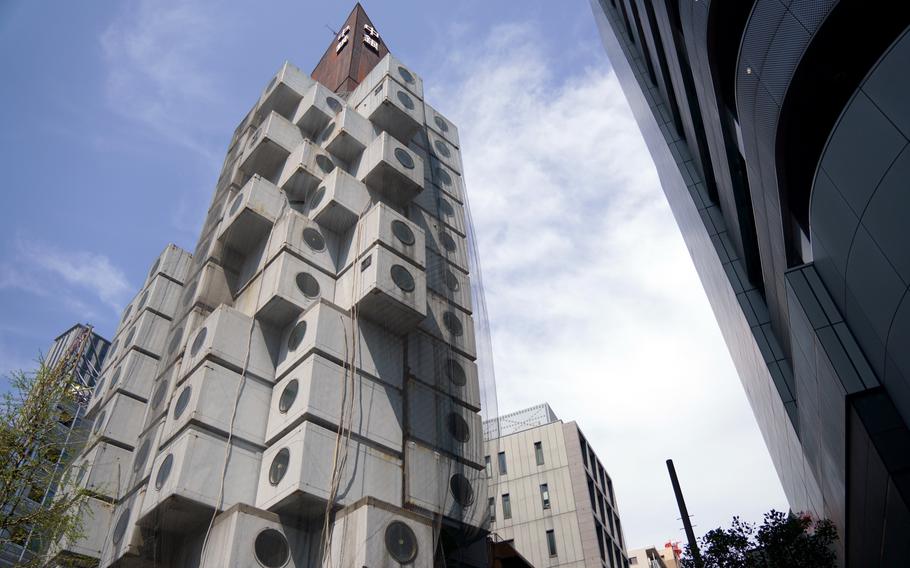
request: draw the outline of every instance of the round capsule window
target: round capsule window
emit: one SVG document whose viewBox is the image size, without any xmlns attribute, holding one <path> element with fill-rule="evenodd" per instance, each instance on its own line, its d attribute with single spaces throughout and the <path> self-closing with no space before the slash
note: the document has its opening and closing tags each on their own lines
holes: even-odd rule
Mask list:
<svg viewBox="0 0 910 568">
<path fill-rule="evenodd" d="M 193 298 L 195 294 L 197 287 L 198 282 L 193 282 L 186 290 L 183 296 L 182 300 L 182 304 L 185 305 L 189 303 Z"/>
<path fill-rule="evenodd" d="M 316 156 L 315 160 L 318 167 L 326 174 L 331 172 L 335 169 L 335 165 L 333 161 L 327 156 L 322 154 Z"/>
<path fill-rule="evenodd" d="M 155 274 L 158 269 L 160 265 L 160 259 L 156 259 L 156 260 L 153 264 L 149 272 L 148 277 L 150 277 L 154 274 Z"/>
<path fill-rule="evenodd" d="M 132 312 L 133 307 L 131 303 L 125 310 L 122 317 L 121 322 L 126 321 Z"/>
<path fill-rule="evenodd" d="M 400 147 L 394 149 L 394 154 L 396 158 L 403 167 L 407 169 L 413 169 L 415 166 L 413 159 L 408 151 Z"/>
<path fill-rule="evenodd" d="M 434 118 L 434 122 L 441 132 L 448 132 L 449 128 L 448 123 L 444 119 L 437 115 Z"/>
<path fill-rule="evenodd" d="M 112 541 L 114 545 L 119 545 L 125 534 L 129 523 L 129 519 L 131 512 L 129 508 L 127 508 L 119 516 L 112 535 Z"/>
<path fill-rule="evenodd" d="M 279 568 L 286 565 L 290 557 L 290 551 L 288 542 L 284 535 L 276 529 L 268 528 L 259 533 L 256 538 L 254 544 L 254 550 L 257 561 L 266 568 Z"/>
<path fill-rule="evenodd" d="M 182 391 L 175 404 L 173 415 L 175 420 L 180 418 L 190 401 L 192 390 L 191 386 L 187 386 Z"/>
<path fill-rule="evenodd" d="M 455 211 L 451 203 L 444 199 L 440 197 L 438 207 L 440 212 L 447 217 L 451 217 L 455 215 Z"/>
<path fill-rule="evenodd" d="M 93 433 L 98 433 L 101 429 L 104 423 L 106 416 L 106 411 L 103 409 L 96 419 L 93 426 Z"/>
<path fill-rule="evenodd" d="M 445 311 L 443 314 L 443 324 L 450 333 L 455 336 L 461 336 L 463 333 L 463 326 L 459 318 L 451 311 Z"/>
<path fill-rule="evenodd" d="M 444 157 L 451 157 L 451 152 L 448 146 L 443 140 L 437 140 L 434 142 L 434 146 L 438 153 Z"/>
<path fill-rule="evenodd" d="M 162 381 L 156 389 L 152 399 L 152 409 L 154 410 L 160 407 L 163 401 L 166 394 L 167 388 L 167 381 Z"/>
<path fill-rule="evenodd" d="M 118 366 L 115 370 L 111 378 L 110 386 L 112 387 L 117 384 L 121 375 L 122 369 L 122 368 Z"/>
<path fill-rule="evenodd" d="M 396 286 L 397 286 L 403 291 L 407 293 L 413 292 L 415 288 L 415 282 L 413 277 L 409 271 L 404 266 L 396 264 L 391 267 L 390 272 L 391 277 Z"/>
<path fill-rule="evenodd" d="M 168 349 L 169 354 L 174 352 L 179 346 L 182 339 L 183 328 L 178 328 L 175 332 L 169 344 Z"/>
<path fill-rule="evenodd" d="M 457 292 L 460 288 L 460 283 L 456 275 L 450 270 L 446 270 L 444 278 L 446 286 L 449 290 L 453 292 Z"/>
<path fill-rule="evenodd" d="M 128 333 L 125 342 L 128 346 L 130 344 L 135 336 L 135 331 L 136 331 L 135 327 L 132 327 Z"/>
<path fill-rule="evenodd" d="M 297 286 L 300 291 L 306 298 L 313 299 L 318 298 L 320 294 L 320 284 L 312 274 L 305 272 L 301 272 L 296 275 L 295 280 Z"/>
<path fill-rule="evenodd" d="M 408 564 L 414 561 L 418 552 L 418 545 L 416 535 L 410 527 L 401 521 L 392 521 L 387 527 L 385 533 L 385 544 L 388 552 L 395 561 L 401 564 Z"/>
<path fill-rule="evenodd" d="M 415 237 L 413 232 L 407 224 L 399 220 L 393 220 L 391 224 L 391 229 L 394 236 L 404 245 L 409 246 L 415 244 Z"/>
<path fill-rule="evenodd" d="M 240 192 L 234 200 L 229 211 L 229 215 L 234 215 L 239 209 L 243 201 L 244 194 Z"/>
<path fill-rule="evenodd" d="M 406 109 L 411 110 L 415 110 L 415 104 L 411 98 L 406 93 L 402 91 L 398 91 L 397 96 L 399 101 Z"/>
<path fill-rule="evenodd" d="M 465 386 L 467 381 L 465 370 L 457 360 L 451 358 L 446 361 L 446 374 L 452 384 L 459 386 Z"/>
<path fill-rule="evenodd" d="M 455 412 L 449 412 L 447 419 L 447 427 L 450 434 L 456 440 L 461 443 L 469 442 L 470 437 L 470 429 L 466 420 L 459 414 Z"/>
<path fill-rule="evenodd" d="M 294 327 L 288 337 L 288 350 L 291 351 L 296 350 L 300 345 L 306 335 L 307 327 L 306 321 L 300 321 Z"/>
<path fill-rule="evenodd" d="M 151 440 L 150 438 L 146 438 L 137 452 L 133 465 L 132 471 L 135 473 L 139 472 L 144 466 L 150 452 Z"/>
<path fill-rule="evenodd" d="M 442 230 L 439 234 L 439 238 L 442 245 L 445 250 L 449 252 L 455 252 L 457 248 L 457 244 L 453 237 L 448 233 Z"/>
<path fill-rule="evenodd" d="M 435 176 L 437 180 L 441 183 L 446 186 L 450 186 L 454 183 L 449 173 L 445 170 L 441 168 L 435 168 Z"/>
<path fill-rule="evenodd" d="M 336 113 L 340 112 L 343 108 L 342 103 L 337 99 L 330 96 L 325 99 L 326 104 L 332 111 Z"/>
<path fill-rule="evenodd" d="M 299 383 L 297 379 L 292 379 L 284 388 L 280 396 L 278 406 L 279 412 L 283 414 L 288 412 L 296 399 L 299 389 Z"/>
<path fill-rule="evenodd" d="M 88 470 L 88 463 L 84 462 L 78 466 L 78 472 L 75 481 L 75 485 L 80 485 L 82 482 Z"/>
<path fill-rule="evenodd" d="M 459 503 L 462 507 L 467 507 L 474 503 L 474 492 L 469 480 L 462 474 L 457 473 L 450 478 L 450 489 L 455 501 Z"/>
<path fill-rule="evenodd" d="M 415 79 L 411 72 L 402 66 L 398 65 L 398 74 L 406 83 L 411 84 L 415 84 Z"/>
<path fill-rule="evenodd" d="M 117 350 L 117 349 L 119 345 L 119 341 L 115 340 L 111 346 L 106 357 L 111 358 Z"/>
<path fill-rule="evenodd" d="M 158 491 L 163 487 L 170 475 L 173 465 L 174 457 L 173 459 L 173 454 L 169 453 L 162 461 L 158 469 L 155 480 L 155 487 Z"/>
<path fill-rule="evenodd" d="M 272 461 L 269 471 L 269 481 L 271 485 L 276 486 L 280 483 L 286 473 L 289 463 L 290 453 L 287 448 L 282 448 L 275 456 Z"/>
<path fill-rule="evenodd" d="M 103 388 L 105 383 L 105 380 L 102 376 L 102 378 L 96 385 L 94 391 L 95 397 L 99 396 L 103 392 Z"/>
<path fill-rule="evenodd" d="M 303 239 L 307 246 L 314 251 L 319 252 L 325 250 L 325 241 L 323 236 L 317 229 L 310 227 L 303 229 Z"/>
<path fill-rule="evenodd" d="M 319 136 L 319 141 L 324 142 L 328 140 L 331 136 L 335 129 L 335 123 L 331 122 L 323 131 Z"/>
<path fill-rule="evenodd" d="M 195 356 L 203 346 L 205 342 L 207 335 L 207 328 L 203 327 L 196 335 L 192 344 L 191 349 L 191 355 Z"/>
<path fill-rule="evenodd" d="M 309 199 L 309 208 L 312 210 L 319 206 L 326 193 L 326 189 L 324 186 L 320 186 L 319 188 L 314 191 Z"/>
</svg>

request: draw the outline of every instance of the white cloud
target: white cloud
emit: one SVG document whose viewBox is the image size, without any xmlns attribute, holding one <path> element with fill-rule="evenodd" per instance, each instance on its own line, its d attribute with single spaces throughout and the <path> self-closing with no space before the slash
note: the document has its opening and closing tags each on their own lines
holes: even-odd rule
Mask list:
<svg viewBox="0 0 910 568">
<path fill-rule="evenodd" d="M 79 315 L 82 320 L 99 317 L 93 305 L 98 302 L 118 314 L 129 297 L 131 288 L 123 272 L 104 255 L 83 251 L 69 251 L 17 238 L 15 245 L 15 261 L 4 266 L 0 278 L 0 289 L 13 288 L 62 303 L 68 310 Z M 85 298 L 87 292 L 91 297 Z"/>
<path fill-rule="evenodd" d="M 564 420 L 576 420 L 595 447 L 615 482 L 629 547 L 683 539 L 664 460 L 673 457 L 700 531 L 725 523 L 735 514 L 754 519 L 770 507 L 785 507 L 782 491 L 692 263 L 659 185 L 654 167 L 614 75 L 608 69 L 590 68 L 557 83 L 555 65 L 536 38 L 535 30 L 519 24 L 495 28 L 487 40 L 451 53 L 451 63 L 428 77 L 428 101 L 459 124 L 468 189 L 476 227 L 492 328 L 500 413 L 547 401 Z"/>
</svg>

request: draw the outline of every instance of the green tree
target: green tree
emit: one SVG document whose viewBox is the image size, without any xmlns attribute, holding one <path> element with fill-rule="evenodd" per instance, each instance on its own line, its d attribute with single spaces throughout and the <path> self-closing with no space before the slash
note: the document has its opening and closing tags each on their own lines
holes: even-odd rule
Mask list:
<svg viewBox="0 0 910 568">
<path fill-rule="evenodd" d="M 735 516 L 729 529 L 718 528 L 710 531 L 698 540 L 704 568 L 835 568 L 837 557 L 830 546 L 838 539 L 836 529 L 831 521 L 826 519 L 814 521 L 807 515 L 791 515 L 773 510 L 765 514 L 761 525 L 750 524 Z M 687 545 L 682 561 L 684 568 L 698 568 Z"/>
<path fill-rule="evenodd" d="M 44 554 L 57 539 L 77 540 L 83 534 L 79 511 L 88 493 L 68 482 L 62 477 L 84 440 L 80 431 L 69 427 L 76 414 L 77 403 L 87 397 L 87 388 L 75 377 L 75 368 L 84 348 L 77 343 L 56 365 L 49 366 L 42 362 L 34 373 L 17 372 L 8 377 L 10 389 L 0 401 L 0 521 L 0 547 L 12 542 L 21 546 L 26 544 L 35 555 L 26 565 L 39 565 L 44 562 Z"/>
</svg>

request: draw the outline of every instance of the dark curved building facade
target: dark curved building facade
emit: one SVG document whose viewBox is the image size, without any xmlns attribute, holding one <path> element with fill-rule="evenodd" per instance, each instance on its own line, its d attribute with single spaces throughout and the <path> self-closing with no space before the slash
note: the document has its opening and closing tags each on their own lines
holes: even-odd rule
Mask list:
<svg viewBox="0 0 910 568">
<path fill-rule="evenodd" d="M 903 566 L 910 520 L 910 229 L 910 4 L 844 0 L 590 0 L 604 44 L 656 164 L 663 187 L 715 313 L 792 508 L 834 520 L 840 533 L 838 556 L 844 566 Z"/>
</svg>

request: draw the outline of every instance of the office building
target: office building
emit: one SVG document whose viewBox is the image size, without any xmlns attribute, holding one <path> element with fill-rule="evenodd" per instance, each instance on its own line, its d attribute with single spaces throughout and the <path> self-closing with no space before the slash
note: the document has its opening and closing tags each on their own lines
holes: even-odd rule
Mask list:
<svg viewBox="0 0 910 568">
<path fill-rule="evenodd" d="M 195 252 L 169 245 L 152 265 L 142 289 L 127 307 L 90 407 L 94 422 L 80 482 L 94 492 L 90 530 L 81 541 L 61 543 L 59 554 L 98 559 L 100 566 L 246 567 L 485 566 L 487 552 L 481 406 L 485 403 L 477 363 L 483 315 L 476 272 L 457 126 L 424 100 L 424 83 L 417 72 L 390 54 L 384 40 L 358 3 L 310 75 L 285 62 L 235 130 Z"/>
<path fill-rule="evenodd" d="M 565 423 L 557 418 L 548 404 L 542 404 L 484 422 L 486 443 L 485 466 L 489 482 L 488 506 L 491 530 L 496 538 L 508 541 L 535 567 L 612 568 L 628 568 L 629 564 L 612 480 L 575 422 Z"/>
<path fill-rule="evenodd" d="M 838 529 L 840 562 L 858 566 L 903 564 L 904 535 L 910 534 L 910 464 L 906 459 L 910 439 L 910 297 L 910 258 L 903 223 L 910 209 L 910 81 L 906 72 L 910 63 L 910 10 L 905 2 L 871 3 L 854 0 L 769 0 L 666 2 L 659 0 L 591 0 L 591 4 L 610 60 L 658 169 L 661 183 L 713 308 L 792 509 L 833 520 Z"/>
<path fill-rule="evenodd" d="M 69 362 L 73 374 L 60 377 L 63 381 L 72 379 L 74 396 L 72 403 L 62 403 L 57 406 L 57 427 L 48 443 L 58 445 L 61 450 L 54 463 L 48 463 L 45 470 L 51 473 L 47 483 L 37 483 L 31 486 L 22 488 L 21 500 L 11 507 L 13 516 L 18 516 L 44 506 L 53 499 L 59 487 L 60 478 L 64 472 L 66 465 L 81 449 L 84 415 L 90 394 L 105 359 L 110 343 L 95 332 L 91 326 L 76 324 L 56 338 L 42 359 L 44 367 L 50 369 Z M 33 528 L 29 522 L 30 529 L 24 534 L 16 535 L 0 549 L 0 567 L 4 568 L 21 565 L 30 561 L 46 546 L 47 535 L 41 534 Z"/>
<path fill-rule="evenodd" d="M 681 550 L 675 542 L 667 542 L 661 547 L 654 546 L 630 550 L 628 553 L 630 566 L 637 568 L 680 568 L 681 564 Z"/>
</svg>

